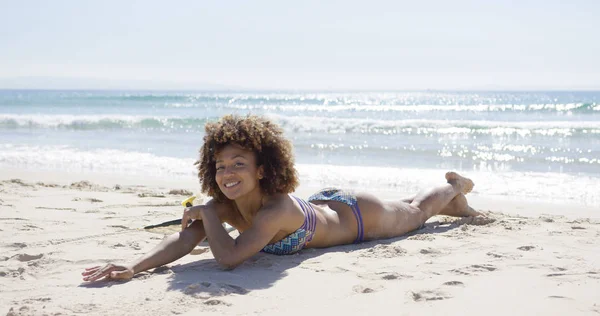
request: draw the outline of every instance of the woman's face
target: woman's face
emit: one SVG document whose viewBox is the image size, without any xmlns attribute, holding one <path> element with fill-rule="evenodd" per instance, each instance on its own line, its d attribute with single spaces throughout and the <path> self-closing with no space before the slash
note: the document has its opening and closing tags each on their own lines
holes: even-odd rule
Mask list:
<svg viewBox="0 0 600 316">
<path fill-rule="evenodd" d="M 234 200 L 256 191 L 260 192 L 260 186 L 259 181 L 263 176 L 263 166 L 257 166 L 256 153 L 247 150 L 236 144 L 228 144 L 215 155 L 216 165 L 216 181 L 220 189 L 228 199 Z"/>
</svg>

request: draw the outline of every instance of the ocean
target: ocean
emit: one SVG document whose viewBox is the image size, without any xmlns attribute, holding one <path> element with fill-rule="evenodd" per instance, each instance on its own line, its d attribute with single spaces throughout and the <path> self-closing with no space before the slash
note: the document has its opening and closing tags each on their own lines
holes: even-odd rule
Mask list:
<svg viewBox="0 0 600 316">
<path fill-rule="evenodd" d="M 193 182 L 196 172 L 193 165 L 204 134 L 204 124 L 229 113 L 265 115 L 281 125 L 294 144 L 297 164 L 302 184 L 312 187 L 339 186 L 373 190 L 398 191 L 401 196 L 422 186 L 442 182 L 445 170 L 458 170 L 476 181 L 475 194 L 555 201 L 566 201 L 586 205 L 600 205 L 600 92 L 462 92 L 440 91 L 404 92 L 313 92 L 217 91 L 209 92 L 0 90 L 0 167 L 71 172 L 161 176 Z"/>
</svg>

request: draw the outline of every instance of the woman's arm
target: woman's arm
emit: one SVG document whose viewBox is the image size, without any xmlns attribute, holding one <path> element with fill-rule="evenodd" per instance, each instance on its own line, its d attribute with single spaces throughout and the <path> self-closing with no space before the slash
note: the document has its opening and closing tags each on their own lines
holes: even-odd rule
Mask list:
<svg viewBox="0 0 600 316">
<path fill-rule="evenodd" d="M 205 231 L 201 221 L 196 221 L 183 231 L 170 235 L 150 251 L 141 257 L 129 264 L 121 266 L 122 265 L 108 264 L 103 267 L 96 267 L 87 269 L 82 273 L 84 281 L 92 282 L 105 277 L 117 279 L 129 279 L 139 272 L 145 271 L 174 261 L 184 256 L 193 250 L 196 245 L 206 237 Z"/>
<path fill-rule="evenodd" d="M 171 235 L 166 238 L 158 245 L 149 252 L 132 263 L 131 266 L 134 274 L 167 264 L 180 258 L 191 252 L 206 236 L 203 225 L 202 225 L 201 221 L 196 221 L 183 231 Z"/>
<path fill-rule="evenodd" d="M 200 210 L 205 232 L 209 239 L 209 245 L 213 254 L 219 265 L 226 269 L 233 269 L 244 261 L 257 253 L 268 244 L 283 226 L 281 220 L 285 218 L 284 213 L 279 210 L 264 208 L 257 214 L 250 228 L 246 230 L 235 239 L 230 236 L 221 224 L 217 215 L 212 209 L 205 208 Z"/>
<path fill-rule="evenodd" d="M 130 279 L 134 275 L 140 272 L 167 264 L 176 260 L 184 256 L 193 250 L 196 245 L 206 238 L 206 233 L 201 220 L 196 220 L 186 228 L 179 232 L 171 235 L 166 238 L 158 245 L 141 257 L 129 264 L 123 265 L 108 264 L 102 267 L 98 266 L 86 269 L 82 274 L 84 281 L 92 282 L 105 277 L 117 279 Z M 193 207 L 213 210 L 214 215 L 218 214 L 217 219 L 220 223 L 228 218 L 231 210 L 225 205 L 216 205 L 211 201 L 205 205 Z"/>
</svg>

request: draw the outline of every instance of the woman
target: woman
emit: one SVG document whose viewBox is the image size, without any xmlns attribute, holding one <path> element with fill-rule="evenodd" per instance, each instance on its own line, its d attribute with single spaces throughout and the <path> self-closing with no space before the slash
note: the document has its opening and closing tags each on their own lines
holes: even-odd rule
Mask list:
<svg viewBox="0 0 600 316">
<path fill-rule="evenodd" d="M 282 129 L 268 120 L 255 116 L 225 116 L 220 121 L 206 124 L 206 137 L 197 162 L 202 191 L 213 199 L 206 204 L 185 208 L 182 219 L 182 231 L 168 237 L 148 253 L 126 266 L 110 264 L 103 267 L 92 267 L 82 273 L 84 281 L 94 281 L 102 278 L 129 279 L 137 273 L 172 262 L 191 252 L 198 243 L 208 236 L 210 248 L 217 262 L 226 269 L 232 269 L 260 251 L 276 254 L 292 254 L 303 248 L 320 248 L 398 236 L 419 228 L 430 217 L 439 214 L 455 216 L 473 216 L 479 214 L 468 206 L 464 195 L 472 190 L 474 182 L 453 172 L 446 173 L 446 184 L 417 194 L 414 198 L 391 202 L 383 201 L 368 193 L 357 193 L 336 189 L 326 189 L 315 194 L 306 201 L 289 194 L 298 186 L 291 143 L 283 137 Z M 222 226 L 223 221 L 240 231 L 240 235 L 234 240 Z M 188 226 L 188 220 L 195 220 Z"/>
</svg>

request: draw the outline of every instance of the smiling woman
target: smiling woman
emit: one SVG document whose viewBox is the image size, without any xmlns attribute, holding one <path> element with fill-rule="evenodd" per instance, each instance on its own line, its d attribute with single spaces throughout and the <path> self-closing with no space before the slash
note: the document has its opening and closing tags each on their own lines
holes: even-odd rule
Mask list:
<svg viewBox="0 0 600 316">
<path fill-rule="evenodd" d="M 236 163 L 247 165 L 250 158 L 254 166 L 260 169 L 260 185 L 265 194 L 286 193 L 292 193 L 299 183 L 294 164 L 292 145 L 283 135 L 282 129 L 270 121 L 258 116 L 249 116 L 243 119 L 235 116 L 225 116 L 219 122 L 205 124 L 206 134 L 202 148 L 200 158 L 197 162 L 198 166 L 198 176 L 202 186 L 202 190 L 219 201 L 224 201 L 232 198 L 225 195 L 218 183 L 219 174 L 224 175 L 223 168 L 227 167 L 225 159 L 240 157 Z M 226 153 L 224 151 L 230 144 L 240 149 L 236 151 L 229 147 Z"/>
<path fill-rule="evenodd" d="M 279 255 L 291 254 L 308 247 L 326 247 L 399 236 L 418 228 L 430 217 L 438 214 L 454 216 L 476 216 L 480 214 L 470 208 L 464 195 L 470 192 L 474 185 L 472 181 L 453 172 L 446 172 L 444 184 L 421 192 L 413 197 L 394 201 L 384 201 L 368 193 L 329 188 L 316 193 L 306 200 L 291 195 L 299 183 L 292 152 L 292 145 L 283 135 L 281 128 L 267 119 L 256 116 L 241 117 L 228 115 L 217 122 L 205 124 L 206 134 L 197 165 L 202 192 L 213 198 L 207 204 L 185 208 L 181 223 L 195 220 L 188 226 L 182 223 L 182 231 L 170 236 L 144 256 L 127 265 L 110 264 L 87 269 L 83 273 L 84 281 L 94 281 L 102 278 L 129 279 L 136 273 L 174 261 L 190 252 L 200 242 L 208 237 L 211 250 L 218 263 L 226 269 L 232 269 L 260 251 Z M 223 226 L 224 221 L 241 232 L 237 238 L 232 238 Z"/>
</svg>

